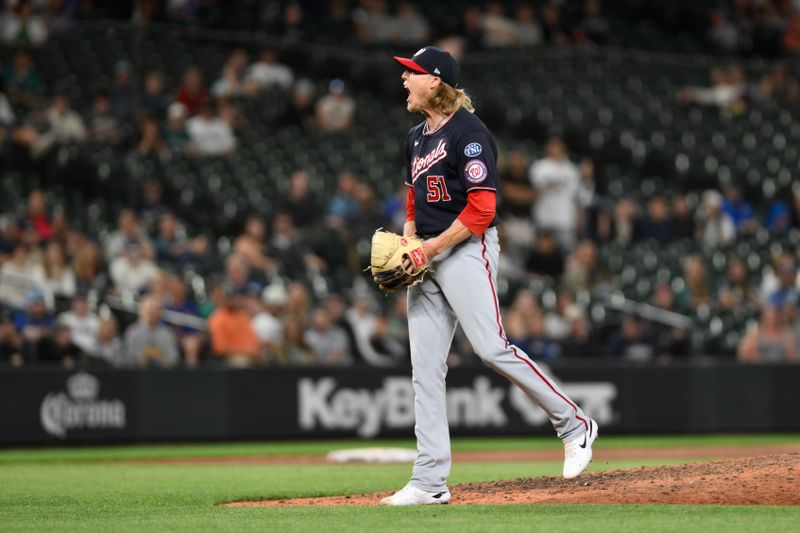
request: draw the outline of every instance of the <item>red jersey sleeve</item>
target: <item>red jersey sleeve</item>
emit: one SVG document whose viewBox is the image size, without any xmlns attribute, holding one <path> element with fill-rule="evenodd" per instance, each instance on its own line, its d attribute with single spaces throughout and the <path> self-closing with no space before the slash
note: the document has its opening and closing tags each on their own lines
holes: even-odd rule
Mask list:
<svg viewBox="0 0 800 533">
<path fill-rule="evenodd" d="M 495 218 L 496 210 L 496 192 L 493 190 L 481 189 L 476 189 L 469 192 L 467 199 L 467 205 L 458 216 L 458 220 L 474 235 L 482 235 Z"/>
<path fill-rule="evenodd" d="M 406 207 L 406 222 L 415 221 L 415 201 L 414 190 L 413 186 L 408 185 L 408 189 Z"/>
</svg>

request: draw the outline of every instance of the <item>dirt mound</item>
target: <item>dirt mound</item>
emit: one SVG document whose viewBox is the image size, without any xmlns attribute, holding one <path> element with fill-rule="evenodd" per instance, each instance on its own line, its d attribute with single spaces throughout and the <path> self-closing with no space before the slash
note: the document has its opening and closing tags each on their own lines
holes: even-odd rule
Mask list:
<svg viewBox="0 0 800 533">
<path fill-rule="evenodd" d="M 573 481 L 555 477 L 527 478 L 451 486 L 452 504 L 604 503 L 609 504 L 645 504 L 800 505 L 800 453 L 792 453 L 740 459 L 669 466 L 649 467 L 585 474 Z M 227 504 L 233 506 L 315 506 L 376 505 L 387 493 L 328 497 L 255 502 L 239 502 Z"/>
</svg>

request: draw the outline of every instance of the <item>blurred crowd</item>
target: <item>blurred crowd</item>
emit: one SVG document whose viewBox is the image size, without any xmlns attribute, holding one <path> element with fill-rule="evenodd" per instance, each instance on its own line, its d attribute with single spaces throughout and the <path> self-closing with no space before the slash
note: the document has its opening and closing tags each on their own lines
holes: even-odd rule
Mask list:
<svg viewBox="0 0 800 533">
<path fill-rule="evenodd" d="M 279 62 L 273 49 L 264 48 L 252 61 L 243 48 L 232 52 L 214 81 L 206 81 L 198 68 L 190 66 L 171 84 L 164 72 L 154 70 L 135 74 L 130 63 L 122 59 L 115 65 L 110 85 L 97 87 L 90 108 L 82 110 L 74 109 L 67 95 L 47 90 L 29 52 L 23 49 L 16 52 L 8 66 L 3 71 L 0 99 L 0 149 L 26 151 L 34 159 L 40 159 L 57 146 L 90 143 L 131 149 L 132 154 L 164 157 L 176 153 L 198 156 L 218 156 L 233 153 L 237 147 L 237 131 L 247 127 L 247 121 L 235 103 L 239 99 L 254 99 L 271 92 L 290 93 L 290 103 L 285 113 L 276 119 L 277 126 L 296 125 L 328 131 L 346 131 L 352 126 L 356 110 L 355 101 L 348 95 L 344 82 L 337 79 L 330 82 L 327 93 L 318 97 L 313 83 L 306 79 L 295 80 L 291 69 Z"/>
<path fill-rule="evenodd" d="M 39 362 L 112 365 L 116 367 L 220 364 L 240 367 L 257 364 L 394 366 L 407 363 L 408 345 L 403 294 L 382 300 L 359 270 L 358 248 L 378 226 L 399 228 L 403 221 L 402 192 L 377 204 L 370 187 L 350 171 L 340 174 L 337 193 L 327 200 L 310 194 L 308 172 L 296 170 L 281 210 L 268 219 L 251 215 L 226 249 L 216 246 L 202 233 L 193 236 L 162 198 L 162 186 L 155 180 L 145 183 L 141 204 L 119 212 L 116 230 L 97 235 L 72 227 L 63 211 L 50 208 L 45 191 L 31 191 L 23 217 L 3 216 L 0 243 L 0 298 L 3 310 L 0 358 L 17 365 Z M 627 199 L 613 201 L 605 192 L 602 174 L 589 158 L 573 163 L 562 138 L 549 139 L 543 157 L 530 161 L 524 151 L 511 151 L 503 161 L 501 183 L 502 277 L 517 285 L 503 314 L 509 339 L 541 361 L 556 362 L 564 358 L 609 356 L 631 361 L 663 361 L 696 353 L 689 328 L 632 313 L 624 315 L 617 330 L 599 332 L 581 295 L 604 296 L 616 288 L 603 248 L 624 249 L 639 242 L 665 246 L 685 240 L 695 251 L 682 259 L 681 283 L 662 283 L 653 288 L 650 302 L 655 310 L 691 317 L 706 309 L 760 309 L 760 320 L 743 336 L 737 355 L 743 361 L 796 361 L 799 339 L 797 251 L 777 255 L 762 276 L 756 276 L 731 245 L 739 238 L 766 231 L 777 236 L 800 230 L 800 189 L 789 206 L 772 207 L 762 219 L 736 186 L 694 194 L 655 194 L 642 205 Z M 461 331 L 452 346 L 451 365 L 478 363 Z M 712 280 L 706 263 L 713 252 L 721 250 L 727 256 L 724 276 Z M 551 301 L 527 288 L 534 279 L 548 280 L 554 289 Z M 339 276 L 345 289 L 335 290 L 324 281 Z"/>
<path fill-rule="evenodd" d="M 380 197 L 370 180 L 343 166 L 333 195 L 320 197 L 311 171 L 300 166 L 289 173 L 287 186 L 268 213 L 243 216 L 236 230 L 221 236 L 187 217 L 159 179 L 146 179 L 109 231 L 88 227 L 73 220 L 52 187 L 27 190 L 27 204 L 0 215 L 0 361 L 13 364 L 105 365 L 115 367 L 226 365 L 405 365 L 408 359 L 404 296 L 381 297 L 363 272 L 370 236 L 378 226 L 402 230 L 405 192 L 399 177 L 395 193 Z M 554 135 L 539 153 L 504 146 L 501 161 L 500 220 L 503 246 L 504 318 L 509 339 L 539 360 L 553 362 L 574 357 L 610 357 L 633 361 L 663 361 L 702 353 L 686 323 L 669 319 L 745 309 L 759 320 L 743 332 L 737 355 L 741 361 L 786 361 L 799 359 L 798 248 L 773 254 L 765 268 L 755 269 L 733 248 L 738 241 L 762 235 L 777 238 L 800 232 L 800 187 L 761 210 L 748 202 L 740 185 L 690 192 L 656 192 L 643 202 L 625 194 L 610 195 L 603 165 L 570 149 L 563 139 Z M 90 106 L 75 108 L 68 95 L 47 86 L 29 50 L 91 11 L 84 2 L 6 2 L 0 21 L 0 38 L 18 47 L 3 68 L 0 95 L 0 156 L 11 165 L 33 165 L 69 146 L 112 147 L 131 157 L 223 157 L 236 152 L 248 127 L 247 103 L 278 95 L 289 101 L 274 125 L 343 133 L 353 128 L 358 109 L 344 82 L 300 78 L 272 48 L 231 50 L 214 77 L 188 64 L 182 72 L 138 71 L 124 58 L 114 65 L 107 85 L 94 87 Z M 453 50 L 613 40 L 600 1 L 588 0 L 566 17 L 564 3 L 523 4 L 510 11 L 499 1 L 459 12 L 458 39 L 449 43 Z M 605 301 L 620 287 L 612 263 L 616 252 L 642 244 L 666 248 L 677 243 L 688 244 L 675 278 L 657 283 L 644 298 L 654 313 L 627 313 L 611 325 L 592 314 L 591 300 Z M 677 96 L 689 105 L 715 105 L 730 111 L 769 101 L 796 106 L 799 82 L 780 64 L 752 83 L 738 66 L 713 69 L 710 87 L 687 87 Z M 414 3 L 366 0 L 339 14 L 363 45 L 425 43 L 434 29 Z M 220 2 L 136 2 L 134 19 L 196 24 Z M 262 17 L 284 38 L 305 36 L 303 6 L 291 3 L 264 3 Z M 460 330 L 451 352 L 451 365 L 479 364 Z M 710 276 L 711 256 L 724 258 L 724 276 Z"/>
</svg>

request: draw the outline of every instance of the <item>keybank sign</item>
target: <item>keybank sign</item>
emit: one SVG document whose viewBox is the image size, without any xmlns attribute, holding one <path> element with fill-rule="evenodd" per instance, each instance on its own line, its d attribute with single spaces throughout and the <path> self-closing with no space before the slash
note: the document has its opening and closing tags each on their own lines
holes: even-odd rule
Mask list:
<svg viewBox="0 0 800 533">
<path fill-rule="evenodd" d="M 66 438 L 68 432 L 75 430 L 124 429 L 126 425 L 126 411 L 124 403 L 118 399 L 99 399 L 100 382 L 96 377 L 84 372 L 80 372 L 69 377 L 66 381 L 66 391 L 50 392 L 43 400 L 40 409 L 40 418 L 43 429 L 49 434 L 62 438 Z"/>
<path fill-rule="evenodd" d="M 318 379 L 305 378 L 298 381 L 299 426 L 304 430 L 311 431 L 316 429 L 353 431 L 363 438 L 376 437 L 382 428 L 391 429 L 409 428 L 414 426 L 414 393 L 411 381 L 408 377 L 386 377 L 379 389 L 353 388 L 339 385 L 334 377 L 326 377 Z M 549 423 L 548 415 L 514 385 L 494 385 L 488 377 L 480 376 L 475 378 L 470 386 L 448 387 L 447 394 L 448 420 L 451 428 L 480 428 L 503 427 L 509 424 L 509 409 L 513 409 L 526 425 L 539 426 Z M 601 425 L 609 423 L 614 419 L 613 402 L 617 396 L 617 387 L 610 382 L 560 383 L 565 393 L 578 403 L 584 411 Z"/>
</svg>

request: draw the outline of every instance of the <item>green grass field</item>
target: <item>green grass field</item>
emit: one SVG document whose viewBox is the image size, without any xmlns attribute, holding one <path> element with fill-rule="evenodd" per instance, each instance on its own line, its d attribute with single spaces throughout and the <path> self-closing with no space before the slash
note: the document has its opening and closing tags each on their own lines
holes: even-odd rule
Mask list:
<svg viewBox="0 0 800 533">
<path fill-rule="evenodd" d="M 414 447 L 412 441 L 341 441 L 333 442 L 303 442 L 170 445 L 0 451 L 0 530 L 99 531 L 340 531 L 401 530 L 476 531 L 800 531 L 800 507 L 711 506 L 527 505 L 501 506 L 442 506 L 415 508 L 225 508 L 216 504 L 228 501 L 345 494 L 397 489 L 407 481 L 409 465 L 261 465 L 139 464 L 127 460 L 141 459 L 321 453 L 344 447 L 385 445 Z M 621 449 L 634 447 L 787 444 L 800 444 L 800 435 L 744 436 L 692 437 L 602 437 L 595 449 Z M 530 462 L 522 463 L 455 463 L 450 482 L 456 483 L 559 474 L 561 462 Z M 455 450 L 483 450 L 556 449 L 561 446 L 555 438 L 501 439 L 454 439 Z M 589 468 L 594 471 L 683 461 L 597 461 Z"/>
</svg>

